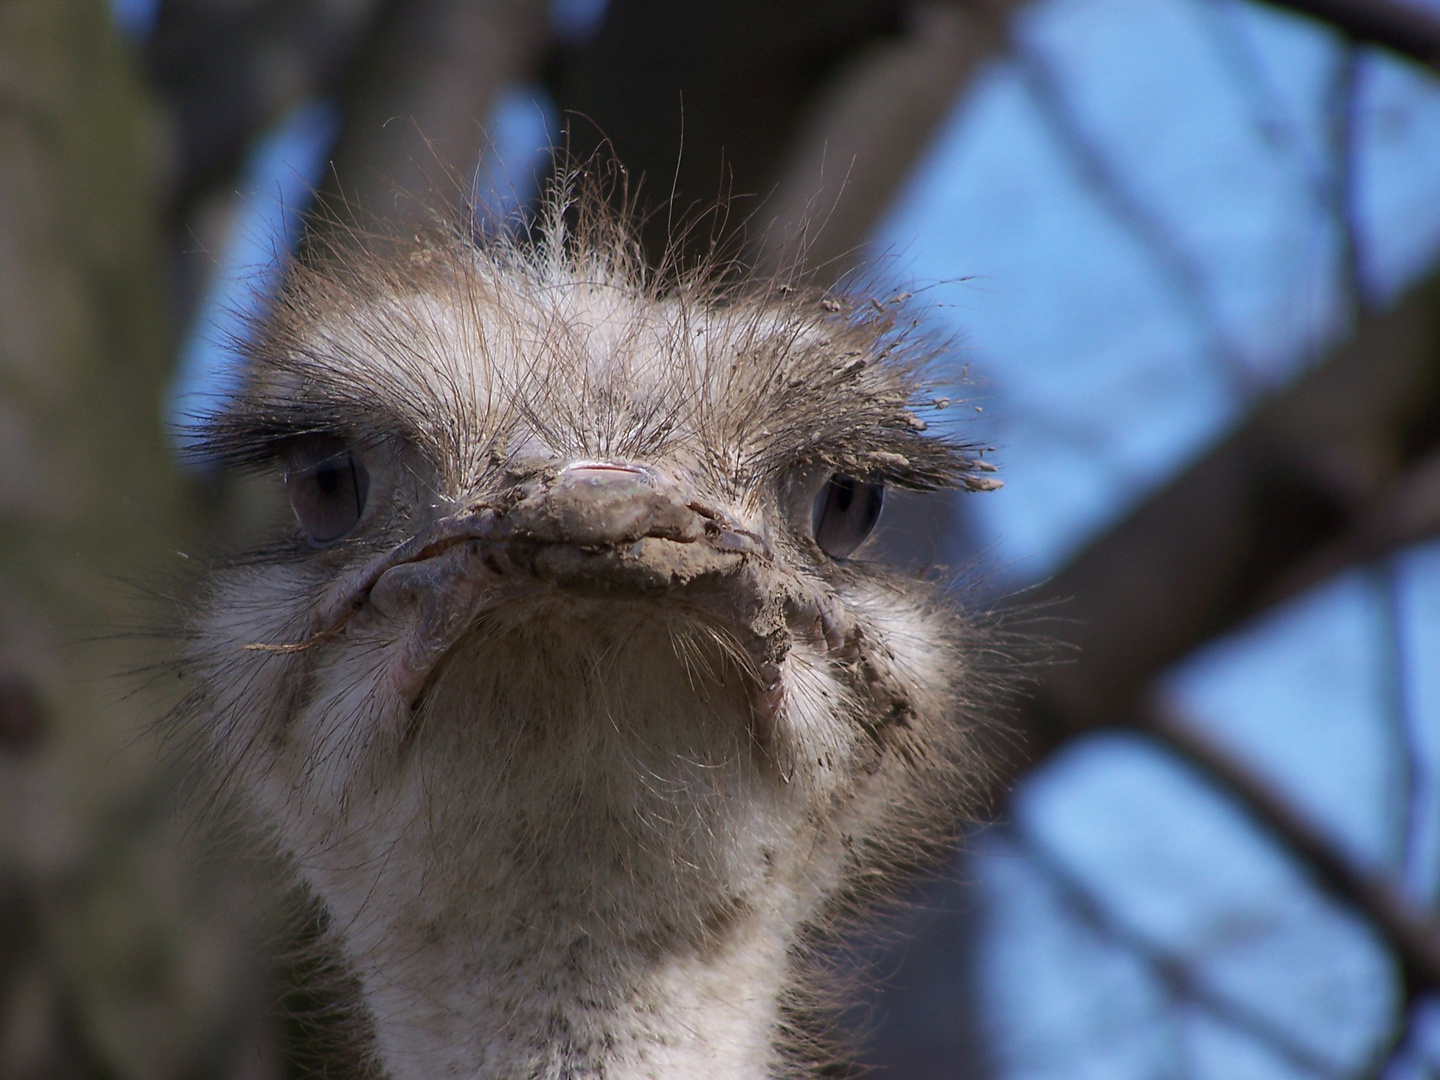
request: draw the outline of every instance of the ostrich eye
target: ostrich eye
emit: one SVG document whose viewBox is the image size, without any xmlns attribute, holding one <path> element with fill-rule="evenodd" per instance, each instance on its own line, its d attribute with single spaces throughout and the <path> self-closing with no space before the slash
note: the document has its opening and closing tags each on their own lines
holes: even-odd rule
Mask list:
<svg viewBox="0 0 1440 1080">
<path fill-rule="evenodd" d="M 863 480 L 837 473 L 830 477 L 815 498 L 812 521 L 815 540 L 822 550 L 833 558 L 840 559 L 847 557 L 869 536 L 878 521 L 883 503 L 884 482 Z"/>
<path fill-rule="evenodd" d="M 363 464 L 347 449 L 322 457 L 312 456 L 286 470 L 285 482 L 292 508 L 301 527 L 312 544 L 319 546 L 339 540 L 355 528 L 364 509 L 369 486 L 369 475 Z"/>
</svg>

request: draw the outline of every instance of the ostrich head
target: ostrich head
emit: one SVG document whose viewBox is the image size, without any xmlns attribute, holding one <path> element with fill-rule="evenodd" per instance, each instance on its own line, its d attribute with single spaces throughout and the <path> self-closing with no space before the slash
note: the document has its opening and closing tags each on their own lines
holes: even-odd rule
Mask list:
<svg viewBox="0 0 1440 1080">
<path fill-rule="evenodd" d="M 391 1077 L 760 1077 L 806 1073 L 818 1058 L 804 1028 L 816 1015 L 816 943 L 949 838 L 979 770 L 969 711 L 978 650 L 966 623 L 937 591 L 876 566 L 856 552 L 876 523 L 885 487 L 996 486 L 959 444 L 921 432 L 923 346 L 896 327 L 892 305 L 854 304 L 778 284 L 647 276 L 622 228 L 593 208 L 570 229 L 558 200 L 537 243 L 430 233 L 408 245 L 354 246 L 296 266 L 268 321 L 255 328 L 243 390 L 208 426 L 207 451 L 232 465 L 272 471 L 294 517 L 271 546 L 218 568 L 193 621 L 191 715 L 218 779 L 282 850 L 325 909 L 370 1015 L 378 1060 Z"/>
</svg>

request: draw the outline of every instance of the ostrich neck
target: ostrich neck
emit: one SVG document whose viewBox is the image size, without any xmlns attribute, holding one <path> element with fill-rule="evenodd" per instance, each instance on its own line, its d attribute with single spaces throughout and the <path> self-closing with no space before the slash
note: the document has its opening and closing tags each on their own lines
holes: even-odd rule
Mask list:
<svg viewBox="0 0 1440 1080">
<path fill-rule="evenodd" d="M 774 1076 L 776 1070 L 777 996 L 786 976 L 784 928 L 749 928 L 708 950 L 659 952 L 633 942 L 627 954 L 614 945 L 600 946 L 576 934 L 543 932 L 486 935 L 484 939 L 443 935 L 405 957 L 390 949 L 372 954 L 365 979 L 366 999 L 375 1019 L 379 1052 L 392 1080 L 430 1080 L 442 1077 L 544 1077 L 548 1080 L 674 1078 L 733 1080 Z"/>
<path fill-rule="evenodd" d="M 818 800 L 835 794 L 777 779 L 755 746 L 743 685 L 716 659 L 711 669 L 661 661 L 676 654 L 668 640 L 637 648 L 645 663 L 613 669 L 597 680 L 550 658 L 545 679 L 515 680 L 515 673 L 536 662 L 534 643 L 441 680 L 415 744 L 369 789 L 361 811 L 348 799 L 316 818 L 318 832 L 290 837 L 312 886 L 328 904 L 373 1016 L 382 1061 L 393 1080 L 508 1077 L 759 1079 L 781 1070 L 776 1045 L 796 932 L 834 883 L 837 856 L 818 826 Z"/>
<path fill-rule="evenodd" d="M 499 829 L 467 846 L 468 873 L 447 874 L 444 862 L 418 859 L 399 841 L 370 882 L 344 871 L 321 882 L 363 983 L 380 1050 L 392 1080 L 437 1080 L 441 1077 L 650 1078 L 759 1078 L 775 1074 L 778 997 L 787 982 L 788 949 L 805 906 L 794 883 L 766 870 L 775 857 L 762 836 L 772 828 L 738 825 L 746 836 L 726 852 L 693 852 L 676 860 L 649 857 L 617 817 L 591 805 L 550 822 L 554 844 L 537 851 L 534 836 L 506 835 Z M 674 836 L 659 839 L 658 850 L 673 847 Z M 714 819 L 701 830 L 727 827 Z M 388 892 L 395 902 L 377 903 Z"/>
</svg>

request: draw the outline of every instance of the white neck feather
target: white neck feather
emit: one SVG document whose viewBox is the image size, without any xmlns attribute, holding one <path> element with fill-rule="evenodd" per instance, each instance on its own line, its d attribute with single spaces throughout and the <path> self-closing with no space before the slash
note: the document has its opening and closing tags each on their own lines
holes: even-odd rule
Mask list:
<svg viewBox="0 0 1440 1080">
<path fill-rule="evenodd" d="M 598 956 L 587 942 L 534 941 L 527 934 L 499 944 L 485 960 L 475 958 L 472 940 L 438 939 L 404 957 L 387 948 L 367 976 L 366 995 L 377 1022 L 378 1048 L 393 1080 L 437 1080 L 442 1077 L 534 1077 L 552 1080 L 604 1077 L 608 1080 L 710 1080 L 759 1080 L 776 1075 L 777 994 L 785 979 L 787 927 L 745 926 L 702 956 L 689 951 L 655 956 Z M 365 944 L 352 941 L 352 949 L 364 955 Z"/>
<path fill-rule="evenodd" d="M 309 752 L 273 773 L 273 798 L 287 802 L 285 845 L 301 854 L 302 872 L 330 909 L 376 1024 L 380 1054 L 393 1080 L 506 1077 L 581 1078 L 758 1078 L 776 1075 L 780 1000 L 792 977 L 789 955 L 798 930 L 837 880 L 841 855 L 816 811 L 838 792 L 778 778 L 749 735 L 750 711 L 733 671 L 701 642 L 682 659 L 666 627 L 632 626 L 624 663 L 597 657 L 595 627 L 572 623 L 569 631 L 551 623 L 543 637 L 505 635 L 441 678 L 407 747 L 355 747 L 352 734 L 330 731 L 332 746 L 324 751 L 326 716 L 353 715 L 342 699 L 358 673 L 341 668 L 325 672 L 299 741 Z M 362 756 L 361 780 L 326 782 L 315 761 L 353 776 Z M 298 803 L 293 776 L 308 766 L 309 792 L 326 792 Z"/>
</svg>

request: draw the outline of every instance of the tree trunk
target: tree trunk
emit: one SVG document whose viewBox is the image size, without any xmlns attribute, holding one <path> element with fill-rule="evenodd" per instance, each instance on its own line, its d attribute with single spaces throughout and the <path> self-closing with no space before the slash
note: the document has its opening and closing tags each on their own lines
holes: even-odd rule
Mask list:
<svg viewBox="0 0 1440 1080">
<path fill-rule="evenodd" d="M 178 537 L 192 530 L 181 486 L 160 430 L 160 391 L 169 369 L 153 176 L 158 135 L 129 56 L 114 35 L 103 0 L 8 0 L 0 11 L 0 558 L 0 1075 L 168 1078 L 215 1071 L 232 1046 L 247 980 L 240 919 L 221 902 L 219 878 L 202 870 L 173 823 L 158 753 L 142 735 L 158 707 L 155 692 L 132 693 L 119 674 L 151 660 L 135 622 L 137 584 L 162 581 Z"/>
</svg>

